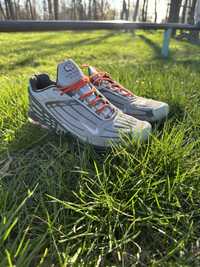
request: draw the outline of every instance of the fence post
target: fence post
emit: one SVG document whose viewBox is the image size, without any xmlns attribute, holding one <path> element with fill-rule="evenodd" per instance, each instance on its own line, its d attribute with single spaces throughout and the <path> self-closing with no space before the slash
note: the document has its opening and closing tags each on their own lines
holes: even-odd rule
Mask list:
<svg viewBox="0 0 200 267">
<path fill-rule="evenodd" d="M 169 54 L 169 45 L 172 32 L 172 29 L 170 28 L 164 31 L 163 41 L 163 44 L 161 53 L 164 58 L 167 58 Z"/>
</svg>

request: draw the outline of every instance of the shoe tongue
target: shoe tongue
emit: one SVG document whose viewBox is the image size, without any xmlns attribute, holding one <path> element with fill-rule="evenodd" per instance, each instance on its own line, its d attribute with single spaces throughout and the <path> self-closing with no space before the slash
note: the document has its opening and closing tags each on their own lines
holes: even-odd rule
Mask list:
<svg viewBox="0 0 200 267">
<path fill-rule="evenodd" d="M 75 62 L 71 59 L 69 59 L 59 64 L 57 70 L 57 86 L 62 87 L 66 87 L 71 85 L 81 80 L 84 76 L 83 72 L 81 70 Z"/>
<path fill-rule="evenodd" d="M 83 72 L 81 70 L 75 62 L 71 59 L 65 61 L 64 62 L 59 64 L 57 70 L 57 79 L 56 83 L 58 87 L 67 87 L 81 80 L 84 76 Z M 81 88 L 80 89 L 79 91 L 71 93 L 73 94 L 71 95 L 75 95 L 78 97 L 92 90 L 89 84 L 87 84 Z M 107 116 L 113 112 L 110 107 L 106 107 L 102 113 L 105 115 L 103 116 Z M 96 94 L 94 93 L 87 97 L 87 101 L 90 101 L 95 100 L 96 96 Z M 99 108 L 102 104 L 103 103 L 98 103 L 96 107 L 97 108 Z M 91 67 L 93 69 L 90 69 L 97 72 L 95 69 L 95 68 Z M 88 69 L 88 73 L 89 71 L 89 70 L 90 66 Z"/>
</svg>

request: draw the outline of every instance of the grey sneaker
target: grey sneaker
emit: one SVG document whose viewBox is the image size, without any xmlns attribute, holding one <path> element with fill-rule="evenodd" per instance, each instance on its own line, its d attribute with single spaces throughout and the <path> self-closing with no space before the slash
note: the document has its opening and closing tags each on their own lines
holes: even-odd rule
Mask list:
<svg viewBox="0 0 200 267">
<path fill-rule="evenodd" d="M 169 107 L 167 103 L 162 102 L 137 96 L 112 79 L 108 73 L 104 72 L 98 71 L 93 67 L 89 65 L 88 70 L 90 79 L 93 84 L 110 102 L 121 110 L 125 113 L 134 117 L 138 119 L 147 121 L 152 122 L 160 121 L 166 118 L 169 112 Z"/>
<path fill-rule="evenodd" d="M 29 115 L 29 120 L 33 123 L 48 129 L 53 129 L 58 133 L 69 133 L 83 141 L 94 145 L 98 147 L 106 147 L 121 140 L 121 133 L 131 134 L 135 139 L 143 141 L 147 139 L 151 131 L 151 125 L 147 122 L 141 121 L 134 118 L 123 113 L 109 102 L 89 81 L 89 77 L 85 76 L 78 66 L 72 60 L 68 60 L 58 65 L 57 72 L 57 81 L 55 82 L 51 80 L 47 74 L 36 75 L 30 79 L 29 90 L 29 98 L 30 102 Z"/>
</svg>

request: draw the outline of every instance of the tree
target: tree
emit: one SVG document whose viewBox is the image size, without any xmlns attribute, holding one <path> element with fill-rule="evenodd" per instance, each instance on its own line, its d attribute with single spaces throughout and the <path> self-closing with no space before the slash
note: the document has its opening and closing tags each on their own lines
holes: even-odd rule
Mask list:
<svg viewBox="0 0 200 267">
<path fill-rule="evenodd" d="M 168 22 L 172 23 L 179 22 L 179 17 L 182 1 L 183 0 L 171 0 L 170 5 L 169 13 Z M 176 32 L 176 30 L 173 30 L 172 32 L 172 36 L 175 36 Z"/>
<path fill-rule="evenodd" d="M 0 0 L 0 14 L 2 14 L 3 19 L 6 19 L 6 15 L 3 8 L 2 2 Z"/>
<path fill-rule="evenodd" d="M 190 24 L 194 24 L 194 21 L 195 9 L 197 2 L 197 0 L 192 0 L 191 8 L 190 9 L 188 21 Z"/>
<path fill-rule="evenodd" d="M 133 21 L 136 21 L 138 16 L 139 6 L 140 0 L 137 0 L 136 3 L 133 14 Z"/>
<path fill-rule="evenodd" d="M 129 7 L 128 9 L 126 0 L 123 0 L 122 9 L 120 17 L 121 19 L 125 19 L 128 20 L 129 16 Z"/>
<path fill-rule="evenodd" d="M 98 18 L 97 11 L 97 1 L 95 0 L 93 0 L 93 8 L 92 6 L 93 10 L 93 18 L 96 19 Z"/>
<path fill-rule="evenodd" d="M 155 0 L 154 11 L 155 16 L 154 17 L 154 23 L 158 22 L 157 21 L 157 0 Z"/>
<path fill-rule="evenodd" d="M 6 14 L 7 19 L 15 19 L 15 16 L 13 4 L 11 0 L 5 0 Z"/>
<path fill-rule="evenodd" d="M 193 0 L 192 3 L 191 8 L 189 14 L 188 22 L 191 24 L 195 24 L 194 23 L 195 9 L 197 4 L 197 0 Z M 192 31 L 191 30 L 190 35 L 193 41 L 195 41 L 199 40 L 199 32 L 197 31 Z"/>
<path fill-rule="evenodd" d="M 92 0 L 89 0 L 88 7 L 88 18 L 91 19 L 92 17 L 92 5 L 91 7 L 92 3 Z"/>
<path fill-rule="evenodd" d="M 170 8 L 169 13 L 168 22 L 177 22 L 179 21 L 180 7 L 181 9 L 182 0 L 171 0 L 170 4 Z"/>
<path fill-rule="evenodd" d="M 143 0 L 142 15 L 142 21 L 147 21 L 147 16 L 148 4 L 148 0 Z"/>
<path fill-rule="evenodd" d="M 34 12 L 32 6 L 32 4 L 30 0 L 27 0 L 26 4 L 27 10 L 28 15 L 30 11 L 31 18 L 33 21 L 34 17 Z"/>
<path fill-rule="evenodd" d="M 76 0 L 72 0 L 71 3 L 71 19 L 75 20 L 76 18 Z"/>
<path fill-rule="evenodd" d="M 107 10 L 108 6 L 108 2 L 104 0 L 101 0 L 100 3 L 100 15 L 101 19 L 105 19 L 106 12 L 105 11 Z"/>
<path fill-rule="evenodd" d="M 54 0 L 54 16 L 55 20 L 58 20 L 59 16 L 59 5 L 58 0 Z"/>
<path fill-rule="evenodd" d="M 52 0 L 47 0 L 48 6 L 49 19 L 53 19 L 53 11 Z"/>
<path fill-rule="evenodd" d="M 43 17 L 44 21 L 46 19 L 48 19 L 47 14 L 48 14 L 47 9 L 47 4 L 46 0 L 43 0 Z"/>
<path fill-rule="evenodd" d="M 5 8 L 6 14 L 6 18 L 9 19 L 10 19 L 10 16 L 8 4 L 7 0 L 4 0 Z"/>
<path fill-rule="evenodd" d="M 186 19 L 186 13 L 188 4 L 188 0 L 185 0 L 184 5 L 183 3 L 183 7 L 181 19 L 181 23 L 185 23 Z"/>
<path fill-rule="evenodd" d="M 82 0 L 78 0 L 77 7 L 78 16 L 79 20 L 83 20 L 84 18 L 84 9 L 83 5 Z"/>
</svg>

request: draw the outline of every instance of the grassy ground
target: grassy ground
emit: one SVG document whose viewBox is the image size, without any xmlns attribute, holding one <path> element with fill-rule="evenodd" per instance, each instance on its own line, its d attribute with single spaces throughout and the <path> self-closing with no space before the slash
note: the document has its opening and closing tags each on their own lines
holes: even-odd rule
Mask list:
<svg viewBox="0 0 200 267">
<path fill-rule="evenodd" d="M 185 42 L 171 41 L 171 57 L 167 60 L 161 60 L 160 55 L 161 33 L 138 32 L 135 36 L 131 33 L 104 32 L 9 34 L 0 34 L 0 176 L 0 266 L 15 266 L 19 267 L 36 266 L 156 266 L 200 266 L 200 260 L 200 133 L 200 51 L 199 47 Z M 27 84 L 29 76 L 36 72 L 48 72 L 55 77 L 56 63 L 68 57 L 74 58 L 78 63 L 90 63 L 111 73 L 118 80 L 137 94 L 169 102 L 171 112 L 169 118 L 162 128 L 155 129 L 150 142 L 141 146 L 128 139 L 124 147 L 119 146 L 107 152 L 100 154 L 87 147 L 80 147 L 76 141 L 72 142 L 67 137 L 59 137 L 40 129 L 35 128 L 27 122 Z"/>
</svg>

